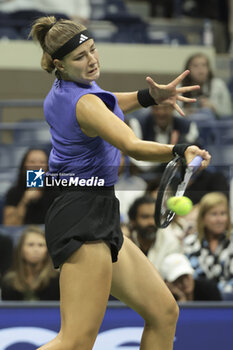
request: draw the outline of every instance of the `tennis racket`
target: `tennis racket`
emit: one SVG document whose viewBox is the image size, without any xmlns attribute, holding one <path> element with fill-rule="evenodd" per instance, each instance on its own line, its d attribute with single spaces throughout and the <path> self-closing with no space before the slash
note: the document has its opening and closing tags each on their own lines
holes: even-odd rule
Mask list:
<svg viewBox="0 0 233 350">
<path fill-rule="evenodd" d="M 167 202 L 169 198 L 174 196 L 179 197 L 183 196 L 189 182 L 193 174 L 197 171 L 201 164 L 203 158 L 197 155 L 187 166 L 184 157 L 177 156 L 171 161 L 167 165 L 164 172 L 160 182 L 156 203 L 155 216 L 155 222 L 158 228 L 164 228 L 168 226 L 174 217 L 175 213 L 167 207 Z"/>
</svg>

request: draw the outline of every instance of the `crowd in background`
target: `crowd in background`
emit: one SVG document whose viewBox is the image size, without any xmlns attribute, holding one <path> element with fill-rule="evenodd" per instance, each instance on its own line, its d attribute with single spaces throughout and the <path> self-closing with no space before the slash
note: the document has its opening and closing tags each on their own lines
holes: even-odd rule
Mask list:
<svg viewBox="0 0 233 350">
<path fill-rule="evenodd" d="M 233 300 L 233 263 L 232 204 L 230 200 L 231 183 L 230 167 L 212 166 L 194 176 L 187 189 L 186 195 L 193 201 L 194 206 L 191 212 L 185 216 L 176 216 L 172 223 L 165 229 L 157 229 L 154 219 L 157 191 L 166 164 L 135 161 L 122 154 L 121 165 L 119 169 L 119 180 L 115 187 L 117 196 L 120 201 L 120 209 L 122 230 L 143 252 L 157 269 L 175 297 L 180 302 L 203 300 Z M 0 287 L 2 300 L 59 300 L 59 271 L 54 270 L 46 247 L 44 232 L 44 222 L 47 210 L 54 199 L 60 195 L 58 190 L 44 188 L 26 188 L 26 170 L 48 169 L 48 152 L 40 146 L 27 150 L 21 161 L 17 179 L 12 183 L 12 187 L 5 192 L 2 219 L 0 230 Z M 198 52 L 188 59 L 184 68 L 190 70 L 190 74 L 182 84 L 187 85 L 199 84 L 201 89 L 185 97 L 196 97 L 198 102 L 190 107 L 183 105 L 187 118 L 178 117 L 170 107 L 154 106 L 141 113 L 137 112 L 128 116 L 127 122 L 137 136 L 145 140 L 174 144 L 187 142 L 208 148 L 209 139 L 219 131 L 214 129 L 216 121 L 233 121 L 232 98 L 226 82 L 215 76 L 208 59 L 202 52 Z M 60 1 L 11 1 L 0 1 L 0 18 L 13 20 L 17 18 L 31 21 L 32 15 L 53 14 L 55 9 L 58 16 L 82 20 L 83 24 L 91 19 L 91 5 L 95 1 L 70 1 L 66 2 Z M 183 1 L 180 11 L 187 16 L 206 18 L 208 13 L 210 19 L 218 20 L 223 23 L 226 36 L 226 51 L 230 51 L 231 41 L 230 8 L 230 2 L 211 0 L 212 6 L 206 1 Z M 174 1 L 148 1 L 151 16 L 171 17 L 175 14 Z M 208 133 L 204 135 L 201 126 L 204 121 L 208 126 Z M 14 238 L 15 226 L 20 228 Z"/>
<path fill-rule="evenodd" d="M 145 33 L 147 26 L 147 19 L 152 18 L 179 19 L 186 18 L 192 20 L 203 20 L 204 24 L 201 30 L 203 37 L 200 41 L 215 45 L 218 52 L 232 52 L 233 43 L 233 24 L 232 26 L 233 9 L 232 0 L 186 0 L 182 1 L 168 0 L 165 1 L 161 0 L 154 1 L 150 0 L 68 0 L 65 2 L 61 0 L 1 0 L 0 5 L 0 38 L 20 39 L 24 39 L 28 38 L 29 28 L 33 19 L 46 15 L 56 15 L 57 18 L 68 18 L 79 21 L 86 24 L 93 20 L 102 20 L 111 22 L 118 28 L 118 34 L 109 39 L 118 42 L 122 41 L 127 42 L 149 42 L 153 43 Z M 205 25 L 209 30 L 211 25 L 210 20 L 218 26 L 214 29 L 215 33 L 207 33 L 214 36 L 205 40 Z M 174 38 L 178 40 L 180 36 L 182 43 L 188 43 L 184 35 L 180 32 L 178 37 Z M 218 28 L 221 28 L 221 38 L 218 38 Z M 143 6 L 137 9 L 136 4 Z M 126 28 L 127 35 L 123 34 Z"/>
</svg>

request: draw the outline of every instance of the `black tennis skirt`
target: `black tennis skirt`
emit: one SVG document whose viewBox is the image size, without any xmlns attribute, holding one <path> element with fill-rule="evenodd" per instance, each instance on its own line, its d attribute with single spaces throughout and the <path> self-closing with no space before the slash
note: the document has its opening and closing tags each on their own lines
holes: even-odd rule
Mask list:
<svg viewBox="0 0 233 350">
<path fill-rule="evenodd" d="M 47 212 L 45 223 L 45 231 L 47 246 L 55 268 L 57 268 L 62 264 L 70 257 L 72 253 L 78 249 L 86 242 L 103 240 L 110 246 L 113 263 L 117 261 L 118 253 L 123 243 L 123 235 L 120 226 L 120 221 L 119 202 L 115 195 L 114 186 L 110 187 L 95 187 L 77 188 L 61 191 L 61 195 L 56 198 Z"/>
</svg>

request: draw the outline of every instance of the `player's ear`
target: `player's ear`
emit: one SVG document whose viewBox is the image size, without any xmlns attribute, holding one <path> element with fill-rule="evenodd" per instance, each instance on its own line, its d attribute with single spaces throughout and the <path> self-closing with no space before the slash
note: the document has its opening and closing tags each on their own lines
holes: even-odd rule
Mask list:
<svg viewBox="0 0 233 350">
<path fill-rule="evenodd" d="M 62 61 L 58 59 L 54 59 L 53 62 L 55 66 L 59 71 L 64 72 L 64 65 L 63 61 Z"/>
</svg>

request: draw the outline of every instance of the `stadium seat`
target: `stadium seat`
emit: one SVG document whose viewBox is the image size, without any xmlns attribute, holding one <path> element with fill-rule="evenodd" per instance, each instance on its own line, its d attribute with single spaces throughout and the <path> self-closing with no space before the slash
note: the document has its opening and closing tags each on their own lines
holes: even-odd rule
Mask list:
<svg viewBox="0 0 233 350">
<path fill-rule="evenodd" d="M 88 27 L 91 32 L 93 36 L 95 41 L 100 42 L 110 42 L 114 41 L 112 39 L 113 35 L 117 32 L 117 27 L 112 23 L 108 21 L 92 21 Z"/>
<path fill-rule="evenodd" d="M 223 301 L 233 301 L 233 293 L 222 293 L 222 297 Z"/>
<path fill-rule="evenodd" d="M 112 40 L 113 42 L 130 43 L 139 43 L 143 44 L 148 43 L 147 26 L 143 21 L 131 22 L 130 25 L 126 19 L 125 23 L 124 21 L 116 21 L 114 22 L 117 27 L 118 27 L 118 31 L 113 35 Z"/>
<path fill-rule="evenodd" d="M 188 118 L 190 121 L 194 121 L 198 127 L 199 133 L 200 144 L 204 147 L 208 147 L 208 145 L 213 145 L 217 143 L 218 137 L 218 131 L 216 127 L 216 120 L 198 120 L 190 118 Z"/>
<path fill-rule="evenodd" d="M 157 30 L 159 31 L 150 30 L 150 27 L 147 32 L 148 38 L 148 43 L 151 44 L 169 44 L 169 37 L 167 32 L 165 31 Z"/>
<path fill-rule="evenodd" d="M 222 118 L 216 122 L 217 138 L 216 143 L 221 146 L 226 145 L 233 145 L 233 116 L 229 116 L 229 117 Z"/>
<path fill-rule="evenodd" d="M 0 169 L 3 170 L 18 169 L 19 166 L 23 156 L 25 154 L 29 147 L 27 146 L 17 146 L 17 147 L 13 145 L 1 145 L 0 150 L 0 160 L 1 158 Z"/>
<path fill-rule="evenodd" d="M 188 43 L 187 39 L 184 34 L 183 34 L 180 32 L 170 32 L 168 33 L 169 43 L 172 45 L 187 45 Z"/>
<path fill-rule="evenodd" d="M 229 145 L 218 145 L 214 144 L 216 145 L 208 145 L 208 150 L 211 155 L 211 161 L 210 165 L 216 167 L 216 169 L 218 169 L 223 172 L 227 179 L 230 181 L 231 177 L 231 167 L 233 163 L 233 144 Z"/>
<path fill-rule="evenodd" d="M 105 16 L 106 11 L 105 8 L 105 0 L 90 0 L 91 10 L 91 20 L 102 20 Z"/>
<path fill-rule="evenodd" d="M 198 111 L 197 111 L 192 114 L 190 114 L 188 118 L 196 122 L 201 122 L 214 120 L 215 122 L 216 118 L 216 117 L 214 113 L 208 108 L 203 108 Z"/>
<path fill-rule="evenodd" d="M 13 135 L 14 143 L 18 145 L 26 145 L 30 146 L 32 145 L 34 146 L 39 144 L 43 145 L 44 144 L 48 145 L 51 141 L 51 137 L 48 124 L 44 121 L 30 121 L 27 120 L 23 121 L 19 122 L 21 123 L 17 123 Z"/>
<path fill-rule="evenodd" d="M 5 235 L 11 238 L 13 242 L 14 245 L 16 245 L 20 236 L 22 232 L 25 227 L 26 226 L 10 226 L 0 225 L 0 230 L 1 234 Z"/>
<path fill-rule="evenodd" d="M 21 37 L 19 33 L 18 34 L 17 30 L 12 27 L 0 27 L 0 39 L 8 39 L 17 40 L 21 39 Z"/>
<path fill-rule="evenodd" d="M 199 128 L 200 136 L 203 141 L 203 145 L 207 146 L 213 144 L 220 145 L 220 147 L 224 145 L 233 145 L 233 116 L 221 117 L 221 119 L 216 119 L 212 113 L 199 112 L 189 116 L 189 120 L 195 121 Z"/>
</svg>

